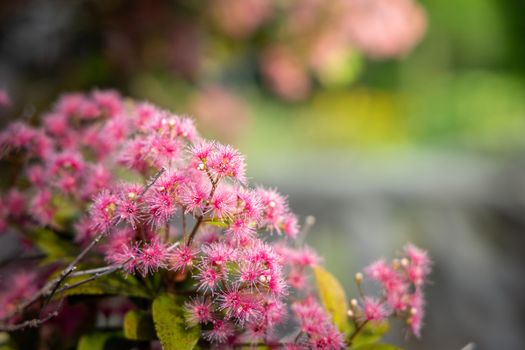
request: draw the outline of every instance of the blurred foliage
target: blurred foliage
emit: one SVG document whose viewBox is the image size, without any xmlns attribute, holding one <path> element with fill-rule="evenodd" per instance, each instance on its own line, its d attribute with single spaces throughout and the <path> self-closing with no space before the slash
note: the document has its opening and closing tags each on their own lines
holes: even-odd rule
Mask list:
<svg viewBox="0 0 525 350">
<path fill-rule="evenodd" d="M 146 99 L 175 111 L 195 115 L 207 136 L 242 145 L 249 155 L 268 152 L 266 145 L 271 137 L 273 147 L 294 152 L 305 149 L 328 148 L 380 149 L 393 146 L 459 147 L 463 149 L 485 152 L 510 152 L 523 149 L 522 135 L 525 131 L 525 51 L 522 40 L 525 26 L 519 14 L 525 12 L 525 5 L 520 0 L 461 0 L 457 1 L 421 0 L 427 19 L 427 29 L 422 41 L 413 51 L 396 58 L 389 57 L 378 59 L 364 49 L 358 50 L 323 42 L 323 63 L 306 69 L 311 91 L 307 97 L 288 102 L 270 91 L 264 68 L 265 50 L 270 46 L 283 43 L 294 51 L 295 63 L 281 73 L 293 79 L 295 67 L 303 67 L 304 50 L 315 46 L 319 37 L 316 32 L 327 29 L 326 18 L 336 22 L 337 16 L 331 7 L 337 0 L 331 0 L 297 38 L 289 32 L 291 18 L 302 10 L 316 7 L 315 2 L 276 1 L 270 6 L 254 0 L 250 3 L 254 14 L 250 20 L 237 14 L 247 10 L 234 1 L 225 16 L 222 8 L 214 0 L 151 2 L 143 1 L 130 2 L 115 0 L 66 4 L 59 1 L 1 4 L 0 9 L 0 68 L 1 84 L 7 85 L 16 102 L 14 108 L 2 114 L 12 116 L 31 115 L 30 103 L 38 110 L 62 91 L 101 87 L 115 87 L 132 96 Z M 65 13 L 50 24 L 52 11 L 61 6 Z M 53 49 L 37 44 L 53 41 Z"/>
</svg>

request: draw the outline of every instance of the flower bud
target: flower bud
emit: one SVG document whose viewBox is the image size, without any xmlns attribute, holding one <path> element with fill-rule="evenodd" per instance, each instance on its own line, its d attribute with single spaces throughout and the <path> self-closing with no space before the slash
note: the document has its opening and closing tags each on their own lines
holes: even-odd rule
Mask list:
<svg viewBox="0 0 525 350">
<path fill-rule="evenodd" d="M 360 272 L 359 272 L 355 274 L 355 280 L 357 284 L 361 284 L 363 280 L 364 277 L 362 273 Z"/>
</svg>

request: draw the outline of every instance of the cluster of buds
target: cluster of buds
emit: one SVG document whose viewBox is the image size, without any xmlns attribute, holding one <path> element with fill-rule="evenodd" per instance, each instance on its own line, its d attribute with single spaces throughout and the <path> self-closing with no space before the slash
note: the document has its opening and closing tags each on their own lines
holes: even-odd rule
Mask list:
<svg viewBox="0 0 525 350">
<path fill-rule="evenodd" d="M 431 271 L 431 261 L 427 252 L 409 243 L 404 249 L 404 256 L 399 259 L 395 259 L 389 264 L 383 259 L 377 261 L 365 268 L 366 277 L 378 283 L 381 288 L 381 296 L 377 298 L 365 295 L 362 286 L 365 276 L 359 271 L 355 276 L 355 281 L 361 296 L 360 300 L 351 299 L 351 307 L 348 311 L 349 317 L 357 324 L 368 322 L 379 323 L 393 316 L 404 320 L 409 327 L 409 331 L 417 337 L 420 337 L 421 330 L 424 314 L 425 301 L 423 288 Z"/>
</svg>

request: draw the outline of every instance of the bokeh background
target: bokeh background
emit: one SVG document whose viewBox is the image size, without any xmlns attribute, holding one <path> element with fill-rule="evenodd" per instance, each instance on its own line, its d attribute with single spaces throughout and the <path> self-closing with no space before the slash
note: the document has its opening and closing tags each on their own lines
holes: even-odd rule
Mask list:
<svg viewBox="0 0 525 350">
<path fill-rule="evenodd" d="M 113 0 L 85 1 L 19 0 L 0 2 L 0 89 L 7 91 L 10 100 L 0 110 L 1 126 L 18 117 L 38 122 L 38 117 L 61 92 L 113 87 L 126 95 L 152 102 L 182 114 L 194 115 L 202 134 L 236 146 L 248 157 L 248 173 L 255 183 L 274 186 L 289 196 L 293 208 L 303 219 L 310 214 L 318 220 L 306 240 L 323 255 L 327 266 L 343 283 L 349 294 L 355 293 L 352 274 L 379 256 L 389 257 L 408 240 L 428 249 L 436 262 L 429 293 L 428 314 L 422 340 L 406 340 L 392 332 L 389 340 L 410 349 L 461 349 L 471 343 L 479 349 L 525 349 L 525 18 L 525 3 L 520 0 L 208 0 L 135 1 Z"/>
</svg>

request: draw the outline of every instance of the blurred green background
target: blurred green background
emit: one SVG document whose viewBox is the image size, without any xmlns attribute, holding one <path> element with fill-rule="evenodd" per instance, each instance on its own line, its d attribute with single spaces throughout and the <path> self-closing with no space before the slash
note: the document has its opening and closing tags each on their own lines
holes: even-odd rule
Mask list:
<svg viewBox="0 0 525 350">
<path fill-rule="evenodd" d="M 0 111 L 2 126 L 18 117 L 35 121 L 63 91 L 115 88 L 125 95 L 150 101 L 178 113 L 194 115 L 201 133 L 237 147 L 248 157 L 248 171 L 253 182 L 273 186 L 289 196 L 292 206 L 301 218 L 314 214 L 318 221 L 307 240 L 325 257 L 326 264 L 344 283 L 348 293 L 356 293 L 352 281 L 353 273 L 380 255 L 389 256 L 409 239 L 430 250 L 436 262 L 430 293 L 428 321 L 421 340 L 409 340 L 408 349 L 461 349 L 471 342 L 481 349 L 525 349 L 525 280 L 525 217 L 525 137 L 525 3 L 519 0 L 395 1 L 386 6 L 384 1 L 368 0 L 380 10 L 387 7 L 378 21 L 386 27 L 374 30 L 364 14 L 355 18 L 357 11 L 346 10 L 345 0 L 284 0 L 76 1 L 29 1 L 0 2 L 0 88 L 6 88 L 13 103 Z M 357 29 L 377 33 L 377 45 L 360 45 L 340 34 L 358 35 Z M 410 12 L 407 26 L 386 30 L 396 11 Z M 381 40 L 393 45 L 393 52 L 382 51 Z M 401 336 L 390 340 L 405 345 Z M 346 28 L 349 23 L 359 23 L 358 28 Z"/>
</svg>

